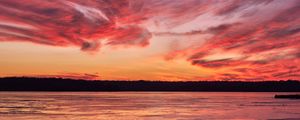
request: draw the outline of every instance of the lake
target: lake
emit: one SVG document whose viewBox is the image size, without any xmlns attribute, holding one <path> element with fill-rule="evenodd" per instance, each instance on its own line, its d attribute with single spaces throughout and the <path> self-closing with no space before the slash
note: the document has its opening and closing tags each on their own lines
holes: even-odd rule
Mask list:
<svg viewBox="0 0 300 120">
<path fill-rule="evenodd" d="M 133 120 L 137 119 L 156 120 L 167 119 L 173 120 L 177 119 L 184 120 L 234 120 L 300 120 L 300 100 L 280 99 L 275 99 L 272 97 L 276 94 L 287 94 L 289 93 L 237 92 L 0 92 L 0 120 L 99 120 Z"/>
</svg>

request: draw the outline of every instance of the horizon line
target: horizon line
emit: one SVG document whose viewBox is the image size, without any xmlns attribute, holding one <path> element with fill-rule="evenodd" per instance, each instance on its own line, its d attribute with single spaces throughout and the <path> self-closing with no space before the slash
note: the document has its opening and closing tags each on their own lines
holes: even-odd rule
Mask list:
<svg viewBox="0 0 300 120">
<path fill-rule="evenodd" d="M 91 79 L 73 78 L 55 77 L 42 77 L 24 76 L 8 76 L 6 77 L 0 77 L 0 79 L 13 78 L 26 78 L 31 79 L 29 78 L 40 79 L 55 79 L 72 80 L 90 81 L 112 81 L 118 82 L 122 81 L 127 82 L 290 82 L 288 81 L 300 82 L 300 80 L 293 79 L 273 80 L 250 80 L 252 81 L 246 80 L 174 80 L 151 80 L 147 79 L 133 80 L 126 80 L 108 79 Z"/>
</svg>

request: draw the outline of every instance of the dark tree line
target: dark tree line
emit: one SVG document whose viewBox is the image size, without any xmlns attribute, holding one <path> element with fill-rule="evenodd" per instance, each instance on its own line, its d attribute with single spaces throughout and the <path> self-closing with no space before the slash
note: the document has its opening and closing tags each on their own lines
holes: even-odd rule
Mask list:
<svg viewBox="0 0 300 120">
<path fill-rule="evenodd" d="M 79 80 L 68 79 L 54 78 L 40 78 L 18 77 L 9 77 L 5 78 L 0 78 L 0 91 L 209 91 L 240 92 L 300 92 L 300 81 L 294 81 L 290 80 L 286 81 L 269 81 L 253 82 L 231 81 L 208 81 L 190 82 L 177 82 L 155 81 L 101 81 Z"/>
</svg>

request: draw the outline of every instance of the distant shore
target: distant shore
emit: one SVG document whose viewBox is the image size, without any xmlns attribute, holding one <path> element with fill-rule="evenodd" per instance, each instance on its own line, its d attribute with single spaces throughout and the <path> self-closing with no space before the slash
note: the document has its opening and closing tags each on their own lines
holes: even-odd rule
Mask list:
<svg viewBox="0 0 300 120">
<path fill-rule="evenodd" d="M 106 81 L 76 80 L 72 79 L 52 78 L 44 78 L 22 77 L 8 77 L 4 78 L 0 78 L 0 91 L 56 91 L 71 91 L 75 92 L 84 91 L 164 91 L 175 92 L 179 91 L 196 92 L 200 91 L 207 92 L 300 92 L 300 81 L 293 80 L 271 81 L 243 82 L 245 81 L 203 81 L 195 82 L 191 81 L 183 82 L 152 81 Z"/>
</svg>

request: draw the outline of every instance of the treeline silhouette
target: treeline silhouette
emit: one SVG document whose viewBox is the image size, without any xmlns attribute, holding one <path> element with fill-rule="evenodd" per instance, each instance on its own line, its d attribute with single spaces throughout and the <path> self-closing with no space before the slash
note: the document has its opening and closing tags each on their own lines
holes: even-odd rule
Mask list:
<svg viewBox="0 0 300 120">
<path fill-rule="evenodd" d="M 52 78 L 42 78 L 20 77 L 8 77 L 4 78 L 0 78 L 0 91 L 206 91 L 217 92 L 221 91 L 226 92 L 300 92 L 300 81 L 295 81 L 291 80 L 285 81 L 269 81 L 253 82 L 231 81 L 205 81 L 193 82 L 191 81 L 185 82 L 184 81 L 180 82 L 153 81 L 104 81 L 76 80 L 72 79 Z"/>
</svg>

